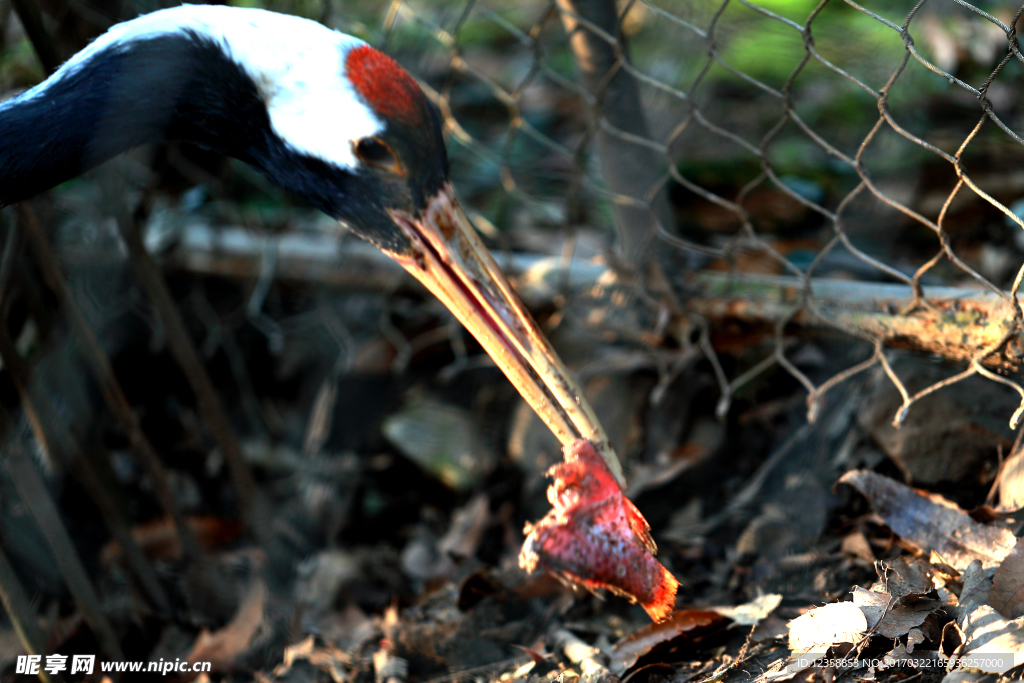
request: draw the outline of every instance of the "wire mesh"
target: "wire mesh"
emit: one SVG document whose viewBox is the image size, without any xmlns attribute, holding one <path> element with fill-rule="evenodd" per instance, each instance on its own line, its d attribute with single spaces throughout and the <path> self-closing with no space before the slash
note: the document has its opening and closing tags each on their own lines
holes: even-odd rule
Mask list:
<svg viewBox="0 0 1024 683">
<path fill-rule="evenodd" d="M 706 357 L 720 386 L 720 415 L 738 392 L 773 373 L 785 373 L 807 390 L 810 419 L 837 384 L 874 368 L 888 376 L 902 396 L 897 424 L 921 397 L 977 374 L 1024 396 L 1014 374 L 1022 359 L 1018 291 L 1024 278 L 1024 173 L 1024 124 L 1017 86 L 1022 64 L 1015 27 L 1024 9 L 996 3 L 985 9 L 953 0 L 893 4 L 795 0 L 735 1 L 571 0 L 434 2 L 430 0 L 396 0 L 376 3 L 319 3 L 315 18 L 381 46 L 413 71 L 443 113 L 456 189 L 482 232 L 505 250 L 542 252 L 578 265 L 582 259 L 603 260 L 619 277 L 600 283 L 600 301 L 592 308 L 563 305 L 561 314 L 597 324 L 636 345 L 682 348 L 675 358 L 658 357 L 659 391 L 695 356 Z M 321 298 L 306 312 L 271 313 L 265 305 L 272 279 L 285 271 L 263 215 L 260 221 L 238 220 L 268 246 L 244 312 L 218 317 L 198 290 L 190 300 L 207 335 L 208 356 L 250 325 L 265 335 L 272 350 L 315 329 L 325 357 L 337 357 L 339 372 L 352 362 L 352 319 Z M 822 377 L 795 360 L 805 327 L 831 327 L 857 342 L 858 354 L 845 368 Z M 939 383 L 912 390 L 892 367 L 886 352 L 893 345 L 927 350 L 964 364 Z M 469 361 L 458 332 L 452 326 L 408 341 L 391 324 L 388 297 L 370 296 L 350 305 L 384 307 L 376 329 L 397 349 L 392 369 L 400 369 L 421 346 L 449 340 L 460 368 Z M 720 362 L 713 342 L 725 319 L 739 314 L 770 326 L 770 341 L 738 362 Z M 236 382 L 245 388 L 248 374 L 237 350 L 228 352 Z M 743 299 L 769 288 L 778 295 L 774 301 L 745 305 Z M 726 284 L 700 288 L 700 275 L 725 273 Z M 660 263 L 669 287 L 639 266 Z M 257 433 L 262 422 L 255 404 L 244 409 Z M 867 321 L 860 308 L 867 301 L 883 314 Z M 920 340 L 939 331 L 947 340 L 929 345 Z M 293 2 L 267 8 L 296 11 Z"/>
<path fill-rule="evenodd" d="M 904 397 L 897 424 L 918 399 L 976 374 L 1006 385 L 1024 397 L 1022 386 L 1008 376 L 1016 364 L 991 368 L 994 355 L 1016 342 L 1022 315 L 1016 296 L 1024 274 L 1021 235 L 1024 187 L 1011 179 L 1021 160 L 1020 53 L 1015 26 L 1024 10 L 999 3 L 984 9 L 959 0 L 909 3 L 799 2 L 551 2 L 530 3 L 471 2 L 457 7 L 402 1 L 390 4 L 382 36 L 388 48 L 414 66 L 443 111 L 453 157 L 453 180 L 486 231 L 499 239 L 508 226 L 531 225 L 567 231 L 559 253 L 569 255 L 588 225 L 645 245 L 644 259 L 671 258 L 692 268 L 790 277 L 797 297 L 770 317 L 775 339 L 760 361 L 726 375 L 708 342 L 700 345 L 718 374 L 724 407 L 739 388 L 767 372 L 781 369 L 806 387 L 811 420 L 821 399 L 842 380 L 880 366 Z M 910 319 L 924 311 L 949 318 L 956 315 L 926 294 L 925 285 L 947 285 L 986 290 L 1004 304 L 1007 320 L 994 337 L 949 357 L 966 362 L 966 369 L 919 391 L 909 391 L 886 359 L 892 335 L 838 319 L 818 303 L 821 278 L 901 284 L 909 288 L 905 306 L 892 314 Z M 789 357 L 793 323 L 829 325 L 866 342 L 862 359 L 830 378 L 813 380 Z M 612 56 L 595 92 L 582 85 L 579 50 L 571 47 L 577 34 L 585 34 Z M 624 73 L 637 85 L 637 134 L 609 115 L 615 79 Z M 609 180 L 608 169 L 654 152 L 642 190 L 622 193 Z M 623 226 L 622 206 L 645 208 L 645 217 Z M 707 321 L 685 306 L 678 313 L 706 332 Z M 612 27 L 595 17 L 610 6 L 615 11 Z M 601 135 L 613 137 L 618 145 L 600 147 Z M 671 214 L 658 203 L 671 195 Z"/>
<path fill-rule="evenodd" d="M 719 386 L 721 415 L 739 390 L 772 373 L 785 373 L 807 390 L 810 419 L 837 385 L 874 368 L 887 376 L 902 397 L 896 423 L 923 397 L 977 375 L 1024 395 L 1013 374 L 1021 360 L 1019 288 L 1024 280 L 1024 110 L 1017 92 L 1023 62 L 1014 28 L 1024 9 L 992 4 L 987 10 L 956 0 L 866 6 L 852 2 L 799 0 L 659 2 L 648 0 L 473 0 L 463 3 L 399 0 L 387 4 L 322 2 L 320 20 L 380 44 L 415 72 L 443 113 L 455 186 L 483 232 L 506 250 L 548 253 L 577 269 L 584 259 L 601 261 L 616 276 L 590 288 L 595 307 L 562 304 L 559 316 L 580 318 L 638 346 L 660 347 L 653 404 L 685 365 L 703 356 Z M 333 283 L 361 279 L 366 289 L 341 301 L 317 294 L 274 291 L 274 277 L 289 275 L 280 257 L 287 237 L 274 238 L 271 222 L 291 223 L 267 210 L 258 222 L 237 216 L 261 245 L 257 273 L 226 273 L 254 283 L 241 295 L 212 291 L 218 286 L 196 277 L 176 304 L 188 313 L 205 361 L 222 351 L 240 400 L 237 423 L 260 438 L 286 421 L 260 401 L 243 344 L 250 328 L 264 336 L 277 371 L 311 356 L 329 359 L 308 415 L 301 452 L 311 460 L 326 449 L 339 377 L 380 347 L 359 342 L 377 332 L 394 348 L 390 369 L 401 370 L 421 348 L 442 342 L 452 347 L 451 375 L 487 359 L 472 360 L 457 326 L 405 326 L 428 331 L 407 339 L 392 321 L 393 309 L 406 303 L 381 293 L 394 284 L 366 285 L 366 272 L 323 253 Z M 120 394 L 103 350 L 87 333 L 130 309 L 150 328 L 153 347 L 192 348 L 183 330 L 167 329 L 173 302 L 133 291 L 109 265 L 125 266 L 108 220 L 82 214 L 80 223 L 57 229 L 62 257 L 73 262 L 79 245 L 94 242 L 83 271 L 52 289 L 79 309 L 72 319 L 101 381 Z M 942 380 L 912 391 L 896 371 L 887 350 L 904 335 L 962 365 Z M 827 325 L 852 340 L 860 355 L 840 369 L 809 373 L 798 357 L 805 327 Z M 767 322 L 772 333 L 740 362 L 722 362 L 717 338 L 729 315 Z M 259 490 L 237 452 L 233 485 L 252 529 L 270 529 Z M 136 449 L 153 462 L 150 477 L 158 484 L 163 472 L 124 395 L 107 397 Z M 128 225 L 125 199 L 98 203 L 90 185 L 61 193 L 75 213 L 95 204 Z M 196 394 L 206 420 L 222 387 L 205 379 Z M 9 230 L 0 283 L 13 279 L 16 230 Z M 329 511 L 330 486 L 308 486 L 309 507 Z M 242 451 L 225 416 L 218 446 L 224 454 Z M 160 246 L 160 206 L 149 219 L 148 247 Z M 63 435 L 58 416 L 91 412 L 51 410 L 47 432 Z M 960 344 L 923 344 L 920 338 L 938 334 L 964 337 Z M 128 526 L 112 510 L 107 525 L 121 528 L 123 547 L 131 548 Z M 31 316 L 41 328 L 53 327 L 41 298 Z M 73 383 L 86 374 L 61 366 L 52 372 Z M 699 287 L 702 275 L 724 273 L 715 287 Z M 865 300 L 884 312 L 882 318 L 861 315 Z M 3 334 L 5 362 L 20 356 Z M 754 301 L 758 290 L 768 288 L 781 296 Z M 581 374 L 608 371 L 600 358 Z M 64 409 L 72 392 L 54 391 Z M 262 179 L 245 178 L 275 198 Z M 168 491 L 167 514 L 180 516 Z M 348 477 L 340 462 L 333 477 Z M 36 384 L 47 384 L 37 365 Z M 85 570 L 63 569 L 72 578 Z M 201 221 L 190 215 L 192 233 Z"/>
</svg>

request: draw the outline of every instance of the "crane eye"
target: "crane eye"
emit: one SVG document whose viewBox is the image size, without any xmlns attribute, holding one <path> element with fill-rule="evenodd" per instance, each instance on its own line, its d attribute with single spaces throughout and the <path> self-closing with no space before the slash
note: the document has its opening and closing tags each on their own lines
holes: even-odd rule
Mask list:
<svg viewBox="0 0 1024 683">
<path fill-rule="evenodd" d="M 357 142 L 354 149 L 356 156 L 366 164 L 386 170 L 399 175 L 405 174 L 395 154 L 387 143 L 378 138 L 365 138 Z"/>
</svg>

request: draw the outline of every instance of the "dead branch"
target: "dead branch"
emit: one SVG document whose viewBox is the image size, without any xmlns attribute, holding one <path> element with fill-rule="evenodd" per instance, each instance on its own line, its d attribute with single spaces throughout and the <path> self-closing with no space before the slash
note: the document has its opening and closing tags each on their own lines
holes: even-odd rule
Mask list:
<svg viewBox="0 0 1024 683">
<path fill-rule="evenodd" d="M 65 468 L 72 474 L 96 505 L 110 532 L 122 547 L 127 564 L 154 605 L 164 613 L 170 613 L 171 605 L 152 566 L 132 536 L 129 522 L 115 501 L 122 498 L 118 493 L 119 485 L 111 477 L 104 478 L 79 444 L 46 396 L 46 389 L 42 383 L 32 381 L 32 367 L 19 353 L 5 326 L 0 324 L 0 359 L 9 373 L 21 399 L 21 404 L 37 442 L 43 447 L 56 463 Z M 89 601 L 88 593 L 73 593 L 77 600 Z M 98 620 L 90 626 L 103 629 L 103 623 Z M 75 568 L 69 565 L 60 569 L 73 572 Z M 98 634 L 112 637 L 112 633 Z M 26 507 L 30 507 L 29 501 L 25 500 Z M 70 587 L 70 577 L 65 575 Z"/>
<path fill-rule="evenodd" d="M 48 654 L 43 636 L 39 629 L 36 613 L 28 596 L 5 553 L 0 548 L 0 599 L 27 654 L 43 655 Z M 45 683 L 57 683 L 66 680 L 59 674 L 52 675 L 42 668 L 37 676 Z"/>
<path fill-rule="evenodd" d="M 137 226 L 127 212 L 119 210 L 117 216 L 121 235 L 128 247 L 130 261 L 140 285 L 158 313 L 166 331 L 169 350 L 181 369 L 193 391 L 199 408 L 227 465 L 248 528 L 264 548 L 268 550 L 275 544 L 270 530 L 272 517 L 267 500 L 258 486 L 251 470 L 243 457 L 240 445 L 220 398 L 201 360 L 159 269 L 146 250 Z"/>
<path fill-rule="evenodd" d="M 119 660 L 124 658 L 120 643 L 106 614 L 70 537 L 60 518 L 57 508 L 35 466 L 24 452 L 22 446 L 16 439 L 11 439 L 4 449 L 4 465 L 12 480 L 22 502 L 34 519 L 46 539 L 59 570 L 84 617 L 97 639 L 103 652 L 112 659 Z"/>
<path fill-rule="evenodd" d="M 781 322 L 795 326 L 838 330 L 892 347 L 939 355 L 950 360 L 969 361 L 994 348 L 982 361 L 988 368 L 1013 371 L 1023 363 L 1024 347 L 1011 333 L 1016 329 L 1010 301 L 986 290 L 951 287 L 924 287 L 924 295 L 930 306 L 916 306 L 911 287 L 896 284 L 820 279 L 810 279 L 807 299 L 803 299 L 803 281 L 792 277 L 702 272 L 676 277 L 675 286 L 685 299 L 686 310 L 716 321 L 737 320 L 753 324 L 775 325 Z M 390 291 L 400 286 L 416 286 L 400 267 L 378 251 L 353 239 L 344 242 L 333 236 L 318 234 L 292 234 L 270 238 L 273 245 L 241 228 L 212 229 L 205 226 L 189 226 L 174 249 L 162 255 L 163 266 L 228 277 L 259 278 L 262 261 L 269 247 L 277 250 L 274 275 L 285 280 L 310 282 L 351 290 Z M 574 292 L 615 281 L 607 266 L 579 259 L 568 260 L 520 254 L 498 255 L 499 264 L 508 272 L 520 296 L 529 301 L 550 300 L 565 287 Z"/>
<path fill-rule="evenodd" d="M 905 285 L 812 279 L 806 304 L 802 304 L 803 284 L 798 278 L 701 273 L 693 278 L 693 294 L 688 300 L 688 309 L 712 319 L 735 319 L 757 323 L 788 323 L 807 327 L 836 328 L 871 341 L 880 341 L 887 346 L 934 354 L 956 361 L 981 360 L 985 366 L 1007 370 L 1016 370 L 1024 359 L 1024 348 L 1013 334 L 1016 326 L 1011 301 L 988 290 L 951 287 L 924 287 L 924 296 L 930 306 L 916 305 L 911 288 Z"/>
<path fill-rule="evenodd" d="M 35 214 L 27 203 L 20 206 L 24 233 L 28 235 L 32 250 L 44 278 L 69 320 L 84 357 L 101 388 L 107 405 L 123 429 L 141 466 L 146 469 L 158 500 L 164 511 L 174 522 L 184 555 L 189 560 L 196 558 L 201 552 L 198 542 L 184 518 L 171 490 L 162 464 L 153 446 L 143 431 L 115 375 L 109 359 L 78 306 L 74 305 L 73 297 Z"/>
</svg>

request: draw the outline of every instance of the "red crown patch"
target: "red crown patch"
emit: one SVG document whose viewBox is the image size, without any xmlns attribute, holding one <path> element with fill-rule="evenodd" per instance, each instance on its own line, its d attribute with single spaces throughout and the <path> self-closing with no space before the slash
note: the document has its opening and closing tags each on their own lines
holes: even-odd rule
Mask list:
<svg viewBox="0 0 1024 683">
<path fill-rule="evenodd" d="M 424 94 L 413 78 L 394 59 L 367 45 L 363 45 L 353 49 L 348 54 L 345 65 L 347 75 L 357 91 L 374 110 L 383 117 L 396 120 L 408 125 L 417 126 L 423 123 L 422 118 Z"/>
</svg>

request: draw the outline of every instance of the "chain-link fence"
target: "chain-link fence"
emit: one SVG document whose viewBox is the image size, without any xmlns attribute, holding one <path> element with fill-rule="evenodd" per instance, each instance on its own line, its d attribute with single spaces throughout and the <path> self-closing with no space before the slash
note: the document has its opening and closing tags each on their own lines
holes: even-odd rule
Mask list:
<svg viewBox="0 0 1024 683">
<path fill-rule="evenodd" d="M 553 2 L 472 2 L 312 3 L 315 18 L 382 46 L 413 71 L 442 111 L 451 154 L 453 182 L 482 232 L 503 250 L 559 257 L 561 265 L 549 278 L 557 291 L 572 281 L 602 283 L 586 317 L 646 346 L 695 347 L 711 362 L 720 383 L 722 414 L 737 391 L 773 369 L 786 372 L 807 389 L 812 419 L 819 401 L 838 382 L 874 367 L 884 369 L 904 398 L 898 421 L 918 398 L 975 374 L 1024 392 L 1012 378 L 1024 353 L 1017 336 L 1021 314 L 1014 295 L 1024 274 L 1022 150 L 1020 101 L 1015 83 L 1022 65 L 1014 27 L 1022 10 L 998 3 L 980 8 L 960 1 L 871 8 L 850 2 Z M 217 262 L 233 249 L 223 240 L 212 249 L 205 234 L 189 247 L 187 234 L 171 260 L 192 269 L 261 278 L 248 306 L 250 322 L 279 344 L 281 335 L 333 321 L 327 334 L 344 348 L 345 326 L 319 308 L 310 317 L 282 323 L 260 309 L 274 275 L 319 280 L 365 289 L 390 289 L 391 273 L 379 277 L 378 264 L 335 268 L 333 248 L 252 241 L 228 262 Z M 812 376 L 791 359 L 807 327 L 838 330 L 863 343 L 859 358 L 831 377 Z M 882 352 L 889 347 L 909 348 L 966 364 L 943 382 L 908 390 Z M 759 357 L 722 365 L 710 340 L 723 320 L 770 327 Z M 397 368 L 423 340 L 403 340 L 385 323 L 380 330 L 400 348 Z M 592 269 L 596 256 L 616 277 Z"/>
<path fill-rule="evenodd" d="M 902 396 L 897 422 L 924 396 L 978 374 L 1024 396 L 1015 374 L 1024 360 L 1017 293 L 1024 278 L 1024 108 L 1018 92 L 1023 63 L 1014 28 L 1024 8 L 943 0 L 870 8 L 849 1 L 669 2 L 590 0 L 310 3 L 308 14 L 384 48 L 411 69 L 443 112 L 456 190 L 526 298 L 537 298 L 549 332 L 567 318 L 648 353 L 660 379 L 640 402 L 664 396 L 671 382 L 699 359 L 715 379 L 720 417 L 740 393 L 773 373 L 804 387 L 811 419 L 841 382 L 873 368 L 887 375 Z M 4 500 L 22 500 L 5 511 L 18 525 L 31 514 L 56 560 L 14 547 L 29 579 L 68 587 L 107 656 L 122 658 L 116 636 L 35 463 L 27 456 L 30 431 L 52 469 L 70 472 L 94 503 L 151 604 L 169 614 L 174 603 L 134 539 L 133 518 L 111 500 L 127 500 L 117 487 L 138 486 L 149 506 L 172 519 L 186 563 L 203 553 L 182 508 L 220 500 L 220 486 L 230 478 L 229 502 L 266 550 L 300 535 L 275 527 L 270 497 L 332 538 L 348 522 L 338 489 L 355 498 L 354 467 L 345 450 L 373 453 L 336 435 L 326 458 L 340 381 L 353 366 L 386 375 L 433 346 L 445 346 L 448 379 L 474 365 L 458 326 L 423 322 L 424 301 L 393 297 L 399 268 L 376 251 L 338 244 L 334 230 L 277 233 L 274 228 L 315 227 L 324 219 L 288 205 L 288 198 L 241 165 L 219 175 L 222 162 L 173 146 L 159 150 L 155 167 L 174 189 L 177 205 L 158 192 L 143 163 L 121 160 L 131 172 L 62 188 L 37 215 L 25 207 L 0 214 L 20 227 L 6 232 L 0 276 L 8 325 L 0 326 L 0 353 L 8 379 L 0 424 L 12 437 L 4 455 Z M 891 362 L 891 348 L 907 348 L 954 362 L 945 379 L 912 386 Z M 35 624 L 33 609 L 0 551 L 0 578 L 8 610 Z M 192 477 L 214 492 L 200 497 L 161 461 L 165 452 L 203 472 L 223 466 L 226 476 Z M 844 354 L 810 363 L 804 341 L 822 330 L 842 340 Z M 380 405 L 349 416 L 351 432 L 377 431 Z M 84 442 L 99 453 L 111 442 L 138 458 L 76 457 Z M 266 485 L 253 475 L 252 462 L 290 472 Z M 350 290 L 346 298 L 320 288 L 276 286 L 297 281 Z M 603 359 L 576 358 L 580 364 L 609 370 Z M 0 28 L 6 27 L 8 4 L 0 0 Z M 36 259 L 18 259 L 24 239 Z M 56 259 L 45 228 L 56 227 Z M 351 405 L 372 400 L 357 387 Z M 274 9 L 305 9 L 291 0 Z M 42 74 L 20 74 L 25 85 Z"/>
<path fill-rule="evenodd" d="M 1019 366 L 1021 217 L 1024 183 L 1020 183 L 1022 113 L 1018 91 L 1022 60 L 1014 27 L 1023 10 L 995 2 L 980 8 L 963 2 L 880 3 L 875 9 L 852 2 L 556 2 L 543 3 L 390 4 L 379 41 L 418 72 L 444 113 L 453 159 L 453 180 L 485 231 L 499 240 L 509 226 L 529 225 L 564 258 L 586 250 L 595 225 L 619 247 L 605 262 L 636 275 L 672 314 L 701 329 L 728 318 L 773 325 L 774 340 L 759 361 L 726 372 L 705 343 L 703 349 L 718 371 L 725 408 L 731 395 L 770 368 L 780 367 L 807 388 L 812 418 L 819 400 L 841 380 L 880 365 L 904 397 L 898 421 L 918 398 L 977 373 L 1024 393 L 1008 374 Z M 803 326 L 832 327 L 866 342 L 861 361 L 829 379 L 813 380 L 788 357 L 794 337 Z M 914 393 L 906 389 L 883 352 L 889 346 L 917 349 L 967 364 L 963 371 Z M 658 293 L 658 276 L 636 267 L 663 260 L 672 291 Z M 647 340 L 673 333 L 655 314 Z"/>
</svg>

